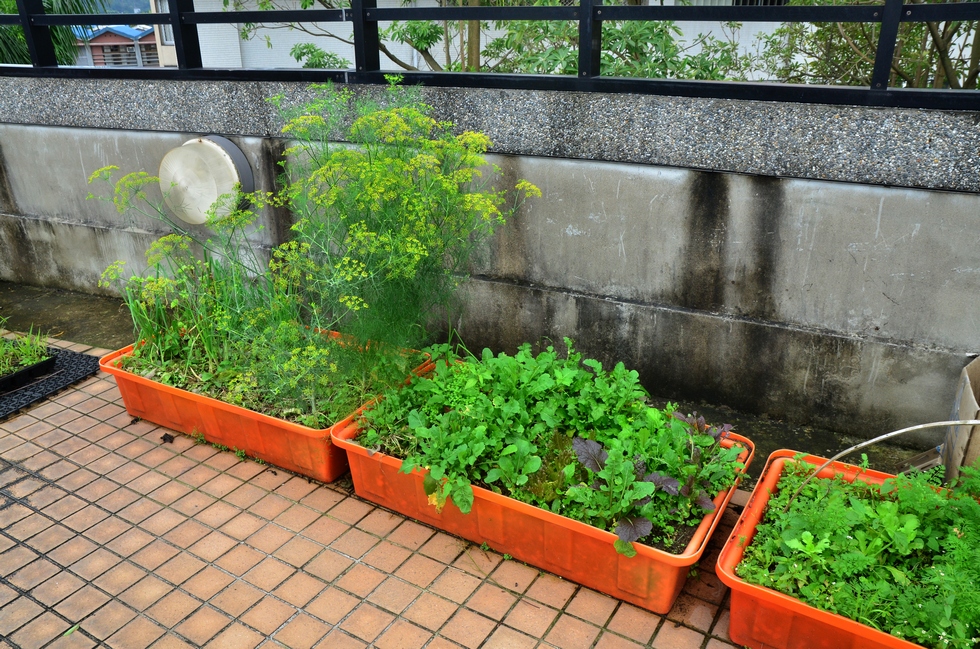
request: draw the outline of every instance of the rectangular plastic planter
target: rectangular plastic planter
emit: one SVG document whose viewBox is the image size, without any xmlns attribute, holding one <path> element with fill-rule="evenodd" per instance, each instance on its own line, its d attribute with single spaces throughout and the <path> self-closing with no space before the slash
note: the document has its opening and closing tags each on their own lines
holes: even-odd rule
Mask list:
<svg viewBox="0 0 980 649">
<path fill-rule="evenodd" d="M 136 375 L 117 366 L 117 359 L 132 352 L 132 345 L 107 355 L 100 360 L 101 370 L 114 375 L 128 413 L 143 419 L 190 435 L 203 434 L 207 441 L 244 451 L 249 455 L 276 466 L 325 482 L 332 482 L 348 470 L 347 453 L 334 447 L 330 433 L 332 428 L 316 429 L 266 415 L 209 397 L 169 386 Z M 352 421 L 353 414 L 334 425 L 344 427 Z M 427 363 L 416 369 L 416 373 L 425 372 Z"/>
<path fill-rule="evenodd" d="M 56 363 L 58 350 L 54 348 L 48 348 L 47 353 L 51 356 L 44 360 L 11 373 L 0 377 L 0 394 L 12 391 L 20 388 L 32 382 L 39 377 L 52 372 Z"/>
<path fill-rule="evenodd" d="M 450 500 L 439 514 L 429 502 L 423 487 L 423 474 L 417 470 L 410 474 L 399 473 L 402 460 L 377 452 L 370 452 L 352 440 L 359 430 L 356 424 L 334 427 L 333 434 L 336 445 L 347 450 L 355 491 L 360 497 L 479 544 L 486 543 L 497 552 L 509 554 L 521 561 L 646 609 L 663 614 L 669 611 L 684 585 L 691 567 L 698 560 L 738 484 L 714 498 L 716 509 L 704 518 L 682 554 L 672 554 L 634 543 L 638 554 L 630 559 L 616 552 L 613 545 L 616 538 L 614 534 L 475 486 L 474 503 L 470 514 L 463 514 Z M 748 466 L 755 448 L 747 438 L 732 434 L 727 444 L 738 442 L 746 447 L 739 459 Z"/>
<path fill-rule="evenodd" d="M 778 450 L 772 453 L 747 505 L 720 554 L 716 571 L 719 578 L 731 588 L 731 609 L 729 635 L 733 643 L 756 649 L 915 649 L 921 646 L 893 636 L 842 616 L 812 607 L 795 598 L 768 588 L 748 583 L 736 575 L 735 568 L 742 558 L 745 549 L 753 540 L 757 526 L 764 516 L 770 496 L 774 491 L 785 466 L 798 452 L 788 450 Z M 841 473 L 849 482 L 858 479 L 873 484 L 880 484 L 894 476 L 835 461 L 817 476 L 827 479 Z M 808 455 L 802 460 L 816 468 L 824 463 L 826 459 Z"/>
</svg>

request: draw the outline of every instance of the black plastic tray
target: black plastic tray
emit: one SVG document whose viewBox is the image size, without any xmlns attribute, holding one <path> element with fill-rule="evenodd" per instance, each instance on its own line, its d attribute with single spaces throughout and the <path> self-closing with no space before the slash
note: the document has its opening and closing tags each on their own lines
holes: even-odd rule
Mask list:
<svg viewBox="0 0 980 649">
<path fill-rule="evenodd" d="M 55 358 L 55 366 L 51 372 L 22 387 L 0 395 L 0 421 L 16 412 L 61 390 L 70 385 L 96 373 L 99 369 L 99 361 L 97 357 L 61 349 Z"/>
<path fill-rule="evenodd" d="M 54 348 L 48 348 L 47 352 L 50 356 L 44 360 L 7 375 L 0 377 L 0 394 L 12 391 L 33 382 L 37 378 L 52 372 L 57 360 L 58 349 Z"/>
</svg>

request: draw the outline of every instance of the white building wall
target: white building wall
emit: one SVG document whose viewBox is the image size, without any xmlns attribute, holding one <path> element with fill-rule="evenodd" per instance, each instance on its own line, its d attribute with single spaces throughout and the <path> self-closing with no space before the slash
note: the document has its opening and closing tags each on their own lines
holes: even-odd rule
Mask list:
<svg viewBox="0 0 980 649">
<path fill-rule="evenodd" d="M 220 24 L 213 25 L 198 25 L 198 31 L 202 54 L 202 63 L 204 67 L 225 68 L 243 68 L 241 49 L 239 45 L 238 25 L 232 24 L 228 25 Z M 224 11 L 222 0 L 195 0 L 195 10 L 203 12 Z"/>
</svg>

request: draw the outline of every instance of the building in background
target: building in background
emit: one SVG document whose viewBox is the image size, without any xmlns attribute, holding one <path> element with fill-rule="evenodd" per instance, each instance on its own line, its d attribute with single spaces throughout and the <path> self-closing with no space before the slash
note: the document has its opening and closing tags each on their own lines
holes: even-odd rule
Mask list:
<svg viewBox="0 0 980 649">
<path fill-rule="evenodd" d="M 83 66 L 141 67 L 160 67 L 158 47 L 153 28 L 145 25 L 122 26 L 95 26 L 91 27 L 79 26 L 73 27 L 79 52 L 76 65 Z"/>
<path fill-rule="evenodd" d="M 162 67 L 177 67 L 177 62 L 176 49 L 174 43 L 173 29 L 171 25 L 167 24 L 161 24 L 154 27 L 154 35 L 156 42 L 159 59 L 159 65 Z M 150 0 L 150 11 L 156 13 L 166 13 L 170 12 L 168 0 Z"/>
</svg>

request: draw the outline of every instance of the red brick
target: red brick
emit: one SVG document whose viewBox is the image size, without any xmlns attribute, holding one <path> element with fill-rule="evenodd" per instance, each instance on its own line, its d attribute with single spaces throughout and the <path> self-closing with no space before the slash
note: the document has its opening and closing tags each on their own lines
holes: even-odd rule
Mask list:
<svg viewBox="0 0 980 649">
<path fill-rule="evenodd" d="M 682 593 L 677 599 L 667 617 L 671 620 L 704 632 L 709 630 L 719 607 L 710 604 L 686 594 Z"/>
<path fill-rule="evenodd" d="M 268 595 L 240 618 L 242 622 L 257 629 L 265 635 L 270 635 L 295 613 L 296 609 Z"/>
<path fill-rule="evenodd" d="M 33 620 L 13 635 L 9 639 L 22 649 L 39 649 L 53 639 L 59 638 L 69 628 L 69 624 L 50 612 L 46 612 Z"/>
<path fill-rule="evenodd" d="M 422 591 L 417 587 L 393 577 L 389 577 L 370 594 L 367 600 L 395 614 L 399 614 L 416 599 Z"/>
<path fill-rule="evenodd" d="M 548 633 L 545 639 L 550 643 L 561 649 L 589 649 L 592 645 L 599 633 L 599 628 L 568 615 L 562 615 Z"/>
<path fill-rule="evenodd" d="M 656 615 L 625 603 L 621 603 L 613 618 L 607 625 L 610 630 L 628 637 L 642 644 L 647 644 L 662 619 Z"/>
<path fill-rule="evenodd" d="M 424 591 L 421 596 L 404 612 L 403 617 L 433 631 L 437 630 L 459 609 L 456 604 Z"/>
<path fill-rule="evenodd" d="M 97 638 L 105 640 L 125 625 L 137 615 L 128 608 L 117 601 L 110 601 L 96 612 L 81 622 L 81 628 Z"/>
<path fill-rule="evenodd" d="M 488 619 L 466 609 L 460 609 L 446 624 L 441 630 L 439 634 L 470 649 L 475 649 L 481 645 L 495 627 L 495 623 Z"/>
<path fill-rule="evenodd" d="M 162 598 L 147 611 L 147 615 L 167 627 L 172 628 L 183 620 L 193 611 L 201 606 L 201 602 L 179 591 L 174 591 Z"/>
<path fill-rule="evenodd" d="M 234 581 L 210 600 L 210 604 L 236 618 L 247 610 L 264 596 L 263 592 L 257 589 L 243 581 Z"/>
<path fill-rule="evenodd" d="M 559 612 L 544 605 L 535 605 L 521 599 L 504 620 L 506 624 L 535 637 L 541 638 L 552 624 Z"/>
<path fill-rule="evenodd" d="M 394 620 L 394 616 L 370 604 L 363 603 L 354 610 L 340 625 L 341 629 L 367 642 L 371 642 L 381 634 Z"/>
<path fill-rule="evenodd" d="M 690 629 L 669 622 L 665 622 L 657 633 L 651 646 L 654 649 L 686 649 L 689 647 L 700 647 L 704 641 L 704 636 Z"/>
<path fill-rule="evenodd" d="M 456 568 L 449 568 L 429 587 L 430 591 L 461 604 L 479 587 L 481 581 L 475 577 Z"/>
<path fill-rule="evenodd" d="M 147 647 L 163 634 L 164 630 L 146 618 L 138 617 L 127 624 L 108 639 L 108 645 L 114 648 L 127 649 L 141 649 Z"/>
<path fill-rule="evenodd" d="M 338 624 L 352 610 L 362 601 L 336 588 L 330 587 L 324 591 L 303 609 L 328 623 L 334 625 Z"/>
<path fill-rule="evenodd" d="M 290 621 L 272 637 L 290 648 L 298 649 L 310 649 L 322 639 L 330 630 L 328 626 L 308 615 L 301 613 Z"/>
<path fill-rule="evenodd" d="M 210 607 L 202 607 L 195 612 L 175 628 L 176 631 L 196 644 L 202 646 L 232 622 L 226 615 Z"/>
<path fill-rule="evenodd" d="M 406 521 L 387 536 L 387 540 L 399 545 L 406 547 L 414 551 L 419 549 L 434 534 L 433 530 L 412 521 Z"/>
<path fill-rule="evenodd" d="M 375 645 L 378 649 L 420 649 L 433 636 L 428 631 L 400 619 L 394 622 L 383 635 L 376 640 Z"/>
<path fill-rule="evenodd" d="M 8 637 L 16 630 L 39 616 L 43 613 L 43 609 L 32 601 L 26 598 L 18 598 L 0 609 L 0 637 Z"/>
<path fill-rule="evenodd" d="M 444 565 L 421 555 L 415 554 L 405 561 L 399 569 L 395 571 L 395 574 L 403 579 L 423 588 L 428 587 L 445 569 Z"/>
</svg>

